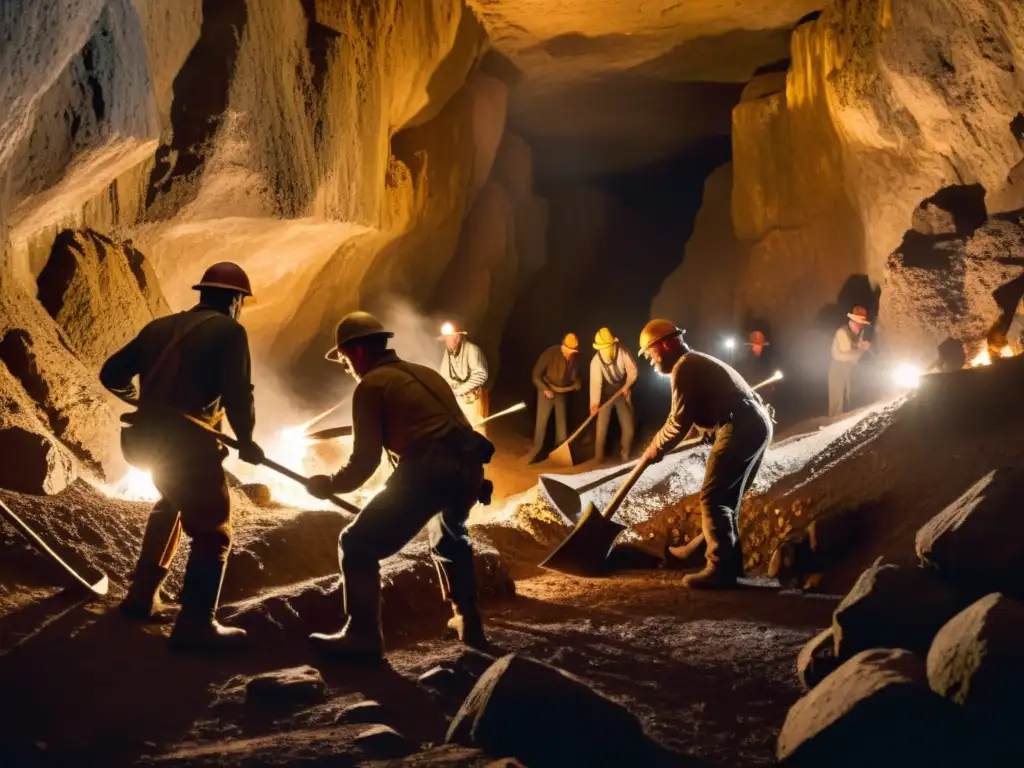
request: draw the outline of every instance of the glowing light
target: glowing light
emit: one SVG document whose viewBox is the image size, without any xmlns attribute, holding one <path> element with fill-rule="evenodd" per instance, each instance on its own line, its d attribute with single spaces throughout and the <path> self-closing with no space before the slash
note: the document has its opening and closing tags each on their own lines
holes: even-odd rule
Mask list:
<svg viewBox="0 0 1024 768">
<path fill-rule="evenodd" d="M 736 339 L 733 337 L 727 337 L 723 343 L 725 349 L 729 350 L 733 350 L 736 346 Z"/>
<path fill-rule="evenodd" d="M 986 345 L 981 350 L 968 364 L 972 367 L 986 366 L 991 364 L 991 358 L 988 346 Z M 1014 356 L 1012 348 L 1007 344 L 1000 349 L 1000 357 L 1007 358 Z"/>
<path fill-rule="evenodd" d="M 96 485 L 96 487 L 108 496 L 125 500 L 154 502 L 162 496 L 153 483 L 151 474 L 132 467 L 123 478 L 113 485 Z"/>
<path fill-rule="evenodd" d="M 923 371 L 920 366 L 908 363 L 903 363 L 896 366 L 892 373 L 892 379 L 895 385 L 902 388 L 912 389 L 919 387 Z"/>
<path fill-rule="evenodd" d="M 782 371 L 777 369 L 773 375 L 772 379 L 777 380 L 779 380 L 783 379 L 784 375 Z"/>
<path fill-rule="evenodd" d="M 454 325 L 450 322 L 445 322 L 441 328 L 441 335 L 445 336 L 449 336 L 455 334 L 455 329 Z"/>
</svg>

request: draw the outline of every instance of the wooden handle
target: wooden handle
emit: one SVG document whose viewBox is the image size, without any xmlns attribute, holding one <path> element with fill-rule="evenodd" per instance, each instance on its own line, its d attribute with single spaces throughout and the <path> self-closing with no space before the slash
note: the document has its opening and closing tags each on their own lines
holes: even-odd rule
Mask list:
<svg viewBox="0 0 1024 768">
<path fill-rule="evenodd" d="M 569 437 L 565 441 L 562 445 L 567 445 L 573 442 L 586 428 L 597 415 L 598 414 L 590 414 L 575 432 Z M 620 389 L 618 392 L 611 397 L 604 403 L 599 406 L 599 411 L 607 407 L 623 394 L 623 390 Z"/>
<path fill-rule="evenodd" d="M 636 465 L 629 476 L 618 490 L 615 495 L 601 514 L 606 520 L 610 520 L 615 514 L 629 492 L 649 465 L 649 461 L 642 459 Z"/>
</svg>

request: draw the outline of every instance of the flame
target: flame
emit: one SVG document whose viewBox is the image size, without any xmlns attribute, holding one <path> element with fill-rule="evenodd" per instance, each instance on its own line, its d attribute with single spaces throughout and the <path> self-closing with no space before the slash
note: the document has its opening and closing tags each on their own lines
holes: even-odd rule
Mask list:
<svg viewBox="0 0 1024 768">
<path fill-rule="evenodd" d="M 145 501 L 154 502 L 160 498 L 160 493 L 154 485 L 151 474 L 136 468 L 130 468 L 127 474 L 117 483 L 113 487 L 110 494 L 122 499 L 134 501 Z"/>
<path fill-rule="evenodd" d="M 976 367 L 989 365 L 992 363 L 988 346 L 984 345 L 981 350 L 969 363 L 970 367 Z M 1014 356 L 1011 346 L 1005 345 L 1000 350 L 1000 357 L 1005 358 Z"/>
</svg>

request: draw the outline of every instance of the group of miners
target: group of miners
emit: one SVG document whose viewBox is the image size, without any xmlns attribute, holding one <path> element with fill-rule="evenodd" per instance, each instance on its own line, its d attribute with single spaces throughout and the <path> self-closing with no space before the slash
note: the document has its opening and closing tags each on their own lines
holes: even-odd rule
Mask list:
<svg viewBox="0 0 1024 768">
<path fill-rule="evenodd" d="M 467 519 L 474 504 L 489 503 L 492 486 L 484 471 L 496 448 L 475 426 L 487 416 L 487 361 L 462 329 L 447 323 L 440 333 L 445 345 L 440 370 L 404 361 L 388 346 L 393 333 L 368 312 L 353 312 L 340 319 L 328 358 L 340 362 L 357 383 L 352 399 L 353 450 L 345 465 L 332 475 L 315 475 L 306 481 L 307 492 L 322 499 L 356 490 L 372 477 L 385 451 L 394 469 L 384 489 L 375 495 L 341 534 L 339 547 L 344 623 L 338 633 L 310 635 L 319 649 L 350 659 L 379 660 L 382 656 L 380 563 L 426 528 L 443 595 L 453 608 L 449 626 L 465 644 L 480 647 L 487 642 L 479 609 Z M 220 624 L 215 617 L 233 535 L 221 429 L 226 418 L 234 433 L 240 460 L 261 464 L 265 454 L 254 441 L 255 413 L 248 338 L 239 318 L 252 291 L 247 274 L 236 264 L 224 262 L 211 266 L 196 285 L 199 303 L 189 310 L 154 320 L 101 367 L 101 383 L 137 410 L 123 416 L 122 449 L 131 465 L 149 470 L 160 495 L 148 520 L 132 584 L 120 608 L 126 616 L 147 621 L 162 614 L 161 589 L 184 532 L 193 540 L 170 644 L 183 651 L 234 648 L 245 639 L 245 631 Z M 743 573 L 738 524 L 739 505 L 758 471 L 774 430 L 771 411 L 735 367 L 686 345 L 683 329 L 657 318 L 642 329 L 638 353 L 672 384 L 669 416 L 643 452 L 645 462 L 658 461 L 693 432 L 712 443 L 699 496 L 706 566 L 683 580 L 691 588 L 732 588 Z M 628 459 L 634 432 L 630 392 L 638 377 L 634 357 L 607 327 L 594 335 L 589 392 L 591 416 L 597 417 L 599 459 L 613 409 L 622 432 L 621 459 Z M 532 458 L 539 452 L 553 411 L 557 441 L 566 440 L 566 395 L 582 388 L 579 338 L 571 333 L 542 353 L 532 371 L 538 406 Z M 840 412 L 849 393 L 850 370 L 871 346 L 862 336 L 869 323 L 864 307 L 854 307 L 833 339 L 829 382 L 830 412 Z M 744 365 L 762 366 L 769 343 L 761 331 L 750 334 Z"/>
</svg>

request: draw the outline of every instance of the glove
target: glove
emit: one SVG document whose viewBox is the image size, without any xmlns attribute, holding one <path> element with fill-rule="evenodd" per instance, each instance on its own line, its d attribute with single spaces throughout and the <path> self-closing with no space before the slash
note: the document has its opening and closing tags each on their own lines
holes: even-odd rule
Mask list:
<svg viewBox="0 0 1024 768">
<path fill-rule="evenodd" d="M 333 480 L 332 476 L 320 474 L 321 475 L 315 475 L 309 478 L 306 484 L 306 488 L 309 494 L 314 497 L 320 499 L 327 499 L 334 494 Z"/>
<path fill-rule="evenodd" d="M 262 463 L 265 457 L 265 453 L 261 447 L 253 441 L 249 441 L 240 444 L 238 451 L 238 455 L 241 460 L 249 464 L 258 465 Z"/>
</svg>

